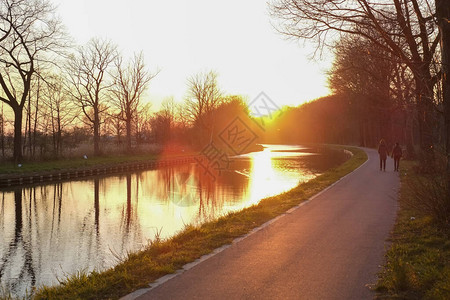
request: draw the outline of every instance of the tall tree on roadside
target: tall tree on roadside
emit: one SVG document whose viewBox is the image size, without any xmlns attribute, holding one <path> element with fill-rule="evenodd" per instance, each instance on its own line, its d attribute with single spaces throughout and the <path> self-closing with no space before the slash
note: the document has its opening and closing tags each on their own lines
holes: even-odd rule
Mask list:
<svg viewBox="0 0 450 300">
<path fill-rule="evenodd" d="M 441 73 L 443 93 L 444 115 L 446 127 L 445 129 L 446 133 L 446 144 L 447 166 L 446 165 L 448 185 L 450 188 L 450 78 L 449 80 L 450 74 L 450 0 L 435 0 L 436 8 L 436 16 L 441 38 L 441 48 L 442 66 Z"/>
<path fill-rule="evenodd" d="M 360 136 L 360 144 L 364 146 L 375 146 L 381 138 L 387 138 L 392 141 L 401 138 L 405 142 L 405 128 L 401 128 L 401 133 L 395 127 L 397 121 L 395 117 L 404 116 L 405 108 L 409 103 L 405 103 L 404 90 L 409 89 L 409 83 L 405 77 L 396 73 L 403 71 L 402 64 L 397 59 L 361 37 L 352 35 L 353 36 L 343 36 L 336 44 L 334 48 L 335 58 L 333 65 L 329 73 L 329 85 L 336 94 L 341 94 L 349 98 L 349 105 L 353 113 L 353 117 L 358 120 Z"/>
<path fill-rule="evenodd" d="M 150 80 L 154 78 L 157 74 L 150 74 L 145 68 L 144 58 L 142 53 L 135 54 L 131 61 L 124 67 L 122 57 L 118 57 L 115 61 L 115 68 L 116 66 L 113 82 L 114 84 L 110 87 L 113 94 L 113 103 L 119 111 L 118 116 L 121 120 L 125 122 L 127 150 L 131 150 L 132 144 L 132 122 L 136 117 L 141 101 L 141 97 L 148 86 Z"/>
<path fill-rule="evenodd" d="M 385 51 L 396 57 L 407 65 L 414 77 L 414 88 L 417 105 L 421 148 L 428 153 L 433 145 L 433 129 L 435 124 L 434 89 L 436 82 L 440 79 L 439 74 L 433 71 L 440 39 L 440 33 L 436 30 L 434 5 L 431 1 L 423 0 L 412 0 L 408 1 L 394 0 L 373 1 L 363 0 L 350 1 L 332 0 L 328 1 L 316 0 L 275 0 L 271 6 L 273 15 L 280 20 L 279 28 L 280 32 L 294 38 L 314 40 L 319 48 L 330 45 L 330 38 L 334 39 L 343 33 L 359 36 L 370 41 Z"/>
<path fill-rule="evenodd" d="M 2 105 L 0 113 L 0 146 L 3 159 L 5 156 L 5 120 L 3 108 L 3 102 Z"/>
<path fill-rule="evenodd" d="M 32 79 L 36 73 L 36 64 L 39 60 L 43 64 L 52 60 L 49 56 L 62 47 L 64 39 L 64 33 L 59 20 L 55 16 L 55 8 L 48 0 L 0 0 L 0 62 L 3 66 L 0 70 L 0 83 L 1 89 L 0 100 L 10 106 L 14 114 L 14 145 L 13 156 L 15 163 L 22 160 L 22 127 L 23 111 L 30 88 Z"/>
<path fill-rule="evenodd" d="M 95 38 L 89 41 L 84 47 L 79 47 L 76 53 L 72 55 L 69 59 L 67 67 L 67 74 L 69 81 L 68 90 L 71 95 L 76 101 L 81 109 L 85 118 L 89 122 L 93 129 L 94 151 L 94 155 L 100 155 L 100 133 L 101 115 L 108 107 L 107 103 L 108 95 L 108 91 L 112 84 L 107 78 L 109 69 L 114 61 L 117 57 L 117 47 L 108 41 Z"/>
</svg>

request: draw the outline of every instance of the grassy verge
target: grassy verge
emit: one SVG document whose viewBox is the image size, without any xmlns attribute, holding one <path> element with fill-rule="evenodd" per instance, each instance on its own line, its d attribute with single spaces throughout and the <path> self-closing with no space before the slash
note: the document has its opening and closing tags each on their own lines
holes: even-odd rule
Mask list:
<svg viewBox="0 0 450 300">
<path fill-rule="evenodd" d="M 420 177 L 415 172 L 414 163 L 409 161 L 403 161 L 400 170 L 401 177 L 400 208 L 393 234 L 391 247 L 387 253 L 387 262 L 379 276 L 379 280 L 377 285 L 378 299 L 450 299 L 450 238 L 448 234 L 439 228 L 432 218 L 417 210 L 410 207 L 410 199 L 414 196 L 410 186 Z"/>
<path fill-rule="evenodd" d="M 51 287 L 43 287 L 36 291 L 34 299 L 116 299 L 139 288 L 148 287 L 149 283 L 160 277 L 173 272 L 185 265 L 223 245 L 231 243 L 234 239 L 247 233 L 256 227 L 281 214 L 292 207 L 308 199 L 353 170 L 366 161 L 367 157 L 364 151 L 354 148 L 346 148 L 354 153 L 354 156 L 343 164 L 330 170 L 314 179 L 280 195 L 264 199 L 259 204 L 228 215 L 198 227 L 188 226 L 181 232 L 168 240 L 154 240 L 144 251 L 129 254 L 126 260 L 111 269 L 101 272 L 93 272 L 89 274 L 81 272 L 65 278 L 60 285 Z"/>
<path fill-rule="evenodd" d="M 123 163 L 145 161 L 161 159 L 167 159 L 189 155 L 196 155 L 199 153 L 192 152 L 188 153 L 184 153 L 165 155 L 164 156 L 156 154 L 140 155 L 123 155 L 109 156 L 89 157 L 88 159 L 80 158 L 62 159 L 49 161 L 27 162 L 23 163 L 20 167 L 11 163 L 4 163 L 0 164 L 0 174 L 23 174 L 37 172 L 42 172 L 58 170 L 75 169 L 97 166 L 119 164 Z"/>
</svg>

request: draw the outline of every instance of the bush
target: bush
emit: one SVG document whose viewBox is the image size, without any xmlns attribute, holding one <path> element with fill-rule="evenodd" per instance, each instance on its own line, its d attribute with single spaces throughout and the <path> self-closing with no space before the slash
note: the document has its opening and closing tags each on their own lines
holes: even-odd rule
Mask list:
<svg viewBox="0 0 450 300">
<path fill-rule="evenodd" d="M 436 221 L 446 230 L 450 230 L 450 190 L 449 177 L 444 170 L 436 170 L 433 172 L 419 172 L 423 169 L 419 167 L 415 172 L 419 175 L 412 179 L 408 180 L 408 186 L 412 193 L 406 204 L 412 208 L 422 212 L 427 215 L 431 216 Z"/>
</svg>

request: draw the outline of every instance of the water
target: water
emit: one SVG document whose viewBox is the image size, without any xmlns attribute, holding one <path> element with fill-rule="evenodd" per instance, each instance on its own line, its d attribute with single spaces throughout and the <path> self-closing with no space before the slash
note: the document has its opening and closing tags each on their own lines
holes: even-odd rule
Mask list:
<svg viewBox="0 0 450 300">
<path fill-rule="evenodd" d="M 56 284 L 67 275 L 81 271 L 103 270 L 114 265 L 129 252 L 138 251 L 147 245 L 157 235 L 163 238 L 171 236 L 184 228 L 186 224 L 198 224 L 257 203 L 263 198 L 284 192 L 303 182 L 311 179 L 327 168 L 344 159 L 311 153 L 301 146 L 267 145 L 265 150 L 244 155 L 233 158 L 229 169 L 213 177 L 196 164 L 190 164 L 113 176 L 21 188 L 0 192 L 0 286 L 15 295 L 22 296 L 33 287 Z"/>
</svg>

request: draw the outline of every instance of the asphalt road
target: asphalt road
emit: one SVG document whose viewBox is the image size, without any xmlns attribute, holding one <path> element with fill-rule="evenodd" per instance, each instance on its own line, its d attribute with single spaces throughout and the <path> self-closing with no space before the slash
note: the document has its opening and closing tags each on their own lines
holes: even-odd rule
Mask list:
<svg viewBox="0 0 450 300">
<path fill-rule="evenodd" d="M 379 171 L 378 155 L 375 150 L 365 149 L 370 159 L 358 169 L 308 202 L 226 249 L 160 285 L 147 291 L 136 299 L 329 299 L 372 299 L 374 294 L 368 287 L 376 281 L 376 275 L 384 261 L 384 255 L 387 245 L 386 241 L 394 224 L 397 207 L 397 195 L 400 183 L 398 174 L 393 171 L 393 161 L 388 157 L 386 172 Z"/>
</svg>

